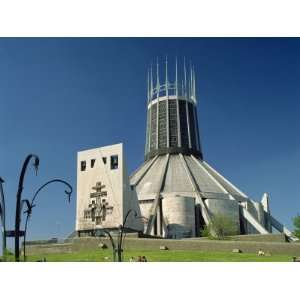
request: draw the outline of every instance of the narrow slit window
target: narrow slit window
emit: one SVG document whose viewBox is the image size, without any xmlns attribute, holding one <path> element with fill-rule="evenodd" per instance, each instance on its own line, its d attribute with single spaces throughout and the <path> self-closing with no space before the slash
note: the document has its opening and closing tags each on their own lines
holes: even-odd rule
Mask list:
<svg viewBox="0 0 300 300">
<path fill-rule="evenodd" d="M 111 159 L 111 169 L 117 169 L 118 167 L 118 155 L 114 155 L 110 157 Z"/>
<path fill-rule="evenodd" d="M 104 164 L 106 164 L 107 160 L 107 158 L 105 157 L 102 158 Z"/>
<path fill-rule="evenodd" d="M 85 171 L 86 169 L 86 161 L 81 161 L 81 171 Z"/>
<path fill-rule="evenodd" d="M 95 164 L 96 159 L 91 159 L 91 168 L 93 168 Z"/>
</svg>

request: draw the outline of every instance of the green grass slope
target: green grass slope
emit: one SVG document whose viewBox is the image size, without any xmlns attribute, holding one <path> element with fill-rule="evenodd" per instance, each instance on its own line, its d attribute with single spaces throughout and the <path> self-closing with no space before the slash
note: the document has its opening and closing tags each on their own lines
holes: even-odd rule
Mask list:
<svg viewBox="0 0 300 300">
<path fill-rule="evenodd" d="M 194 251 L 176 250 L 135 251 L 129 250 L 124 253 L 124 261 L 128 263 L 130 257 L 145 256 L 149 262 L 291 262 L 293 257 L 286 255 L 258 256 L 257 254 L 249 253 L 205 252 L 193 250 Z M 28 256 L 26 260 L 32 262 L 40 260 L 45 257 L 48 262 L 112 262 L 112 252 L 107 249 L 102 250 L 86 251 L 71 253 L 62 253 Z M 13 261 L 14 257 L 10 255 L 7 260 L 9 261 Z"/>
</svg>

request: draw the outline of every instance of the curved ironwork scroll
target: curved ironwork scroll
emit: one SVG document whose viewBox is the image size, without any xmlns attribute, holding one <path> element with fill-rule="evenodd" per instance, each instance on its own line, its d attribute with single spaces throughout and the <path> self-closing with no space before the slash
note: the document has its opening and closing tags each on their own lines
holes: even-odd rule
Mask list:
<svg viewBox="0 0 300 300">
<path fill-rule="evenodd" d="M 26 261 L 26 236 L 29 219 L 32 213 L 32 209 L 36 206 L 34 203 L 35 200 L 37 196 L 40 192 L 42 190 L 47 186 L 50 184 L 55 183 L 61 183 L 65 185 L 69 188 L 69 191 L 65 190 L 65 192 L 68 197 L 68 201 L 70 204 L 70 198 L 73 191 L 73 189 L 71 185 L 67 182 L 63 180 L 59 179 L 54 179 L 49 181 L 44 184 L 39 188 L 38 188 L 33 197 L 30 203 L 29 200 L 23 200 L 22 203 L 22 209 L 24 204 L 25 204 L 27 209 L 23 212 L 26 214 L 26 218 L 24 230 L 23 250 L 23 253 L 24 261 Z"/>
</svg>

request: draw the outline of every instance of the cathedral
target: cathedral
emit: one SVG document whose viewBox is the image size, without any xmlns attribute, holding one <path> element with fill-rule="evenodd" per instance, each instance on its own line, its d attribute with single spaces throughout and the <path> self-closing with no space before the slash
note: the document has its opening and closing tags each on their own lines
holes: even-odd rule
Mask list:
<svg viewBox="0 0 300 300">
<path fill-rule="evenodd" d="M 122 144 L 103 147 L 79 152 L 77 164 L 77 208 L 76 229 L 77 235 L 94 233 L 98 230 L 105 229 L 115 230 L 122 223 L 128 211 L 133 210 L 136 214 L 131 214 L 125 225 L 128 230 L 141 232 L 146 235 L 177 239 L 197 237 L 201 236 L 203 228 L 210 223 L 215 216 L 223 215 L 230 219 L 234 225 L 237 234 L 251 234 L 255 233 L 266 234 L 272 233 L 273 228 L 285 234 L 287 239 L 294 240 L 292 233 L 271 214 L 268 194 L 264 192 L 261 201 L 255 201 L 230 182 L 213 167 L 205 161 L 201 146 L 201 138 L 199 133 L 198 122 L 196 76 L 194 68 L 190 63 L 188 67 L 184 59 L 180 64 L 176 59 L 173 65 L 173 72 L 171 73 L 166 58 L 161 69 L 158 62 L 148 70 L 146 107 L 147 111 L 146 134 L 144 162 L 130 177 L 127 173 Z M 173 76 L 171 81 L 169 72 Z"/>
</svg>

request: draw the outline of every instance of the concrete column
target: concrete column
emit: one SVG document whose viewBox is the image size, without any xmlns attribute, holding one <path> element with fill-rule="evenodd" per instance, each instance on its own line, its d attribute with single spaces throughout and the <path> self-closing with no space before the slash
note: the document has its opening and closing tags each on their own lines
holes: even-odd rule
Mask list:
<svg viewBox="0 0 300 300">
<path fill-rule="evenodd" d="M 181 139 L 181 127 L 180 123 L 179 104 L 178 96 L 176 99 L 177 111 L 177 130 L 178 144 L 177 142 L 178 147 L 181 147 L 182 146 Z"/>
<path fill-rule="evenodd" d="M 191 138 L 190 129 L 190 125 L 189 114 L 188 101 L 185 101 L 186 107 L 186 116 L 187 120 L 188 136 L 189 148 L 192 148 L 191 143 Z"/>
<path fill-rule="evenodd" d="M 161 213 L 161 204 L 159 204 L 156 217 L 157 221 L 156 223 L 157 225 L 157 235 L 160 236 L 162 235 L 161 229 L 162 225 L 161 215 L 160 211 Z"/>
</svg>

